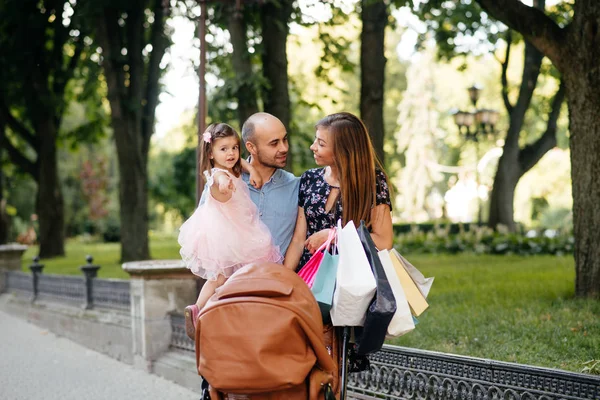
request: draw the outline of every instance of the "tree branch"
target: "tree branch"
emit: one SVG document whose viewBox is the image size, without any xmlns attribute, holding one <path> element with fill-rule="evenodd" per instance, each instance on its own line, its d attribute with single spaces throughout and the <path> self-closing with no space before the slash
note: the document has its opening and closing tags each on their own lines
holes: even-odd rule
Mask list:
<svg viewBox="0 0 600 400">
<path fill-rule="evenodd" d="M 518 143 L 520 134 L 524 121 L 526 112 L 529 107 L 536 86 L 540 71 L 541 64 L 543 56 L 538 50 L 529 43 L 525 41 L 525 54 L 522 78 L 517 101 L 510 115 L 510 123 L 506 139 L 507 146 L 516 151 L 519 145 Z"/>
<path fill-rule="evenodd" d="M 10 142 L 6 136 L 4 129 L 0 130 L 0 147 L 6 150 L 10 160 L 14 164 L 26 173 L 30 175 L 37 181 L 38 177 L 38 173 L 36 163 L 32 161 L 27 158 Z"/>
<path fill-rule="evenodd" d="M 557 122 L 565 96 L 565 85 L 562 80 L 560 86 L 552 101 L 552 106 L 548 118 L 546 131 L 544 133 L 535 143 L 528 145 L 522 150 L 519 156 L 519 160 L 523 173 L 527 172 L 530 169 L 551 149 L 556 146 L 557 141 L 556 136 L 557 126 Z"/>
<path fill-rule="evenodd" d="M 10 127 L 15 133 L 19 135 L 32 147 L 37 151 L 38 147 L 38 138 L 32 133 L 22 124 L 13 116 L 8 107 L 5 103 L 3 99 L 0 99 L 0 120 L 2 120 L 6 126 Z"/>
<path fill-rule="evenodd" d="M 502 96 L 504 103 L 506 109 L 509 115 L 512 113 L 513 107 L 508 96 L 508 85 L 507 72 L 509 64 L 511 48 L 512 40 L 512 31 L 509 29 L 506 36 L 507 47 L 506 49 L 505 60 L 502 62 L 501 60 L 502 71 L 501 75 L 502 91 Z"/>
<path fill-rule="evenodd" d="M 511 28 L 521 33 L 527 41 L 528 41 L 544 54 L 561 70 L 563 64 L 569 60 L 563 60 L 564 45 L 565 32 L 549 17 L 542 10 L 525 5 L 519 0 L 476 0 L 483 9 L 492 17 L 504 23 Z"/>
</svg>

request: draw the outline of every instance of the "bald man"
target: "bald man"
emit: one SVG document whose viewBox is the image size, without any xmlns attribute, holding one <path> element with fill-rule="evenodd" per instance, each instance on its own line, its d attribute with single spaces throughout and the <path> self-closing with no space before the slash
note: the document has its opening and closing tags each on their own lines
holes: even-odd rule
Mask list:
<svg viewBox="0 0 600 400">
<path fill-rule="evenodd" d="M 264 185 L 258 190 L 249 184 L 249 177 L 248 173 L 243 173 L 242 178 L 248 185 L 251 198 L 256 205 L 261 219 L 270 230 L 275 244 L 279 246 L 281 253 L 285 255 L 294 231 L 297 214 L 297 203 L 299 184 L 299 178 L 282 169 L 286 166 L 289 147 L 287 130 L 280 120 L 271 114 L 260 112 L 249 117 L 243 125 L 242 130 L 242 139 L 250 155 L 249 162 L 261 177 Z"/>
</svg>

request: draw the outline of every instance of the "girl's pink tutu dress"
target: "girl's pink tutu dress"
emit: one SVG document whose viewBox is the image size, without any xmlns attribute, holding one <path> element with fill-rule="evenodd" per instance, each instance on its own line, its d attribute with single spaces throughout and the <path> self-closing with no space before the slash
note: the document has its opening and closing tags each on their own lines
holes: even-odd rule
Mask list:
<svg viewBox="0 0 600 400">
<path fill-rule="evenodd" d="M 209 177 L 207 173 L 207 186 L 213 185 L 213 176 L 215 172 L 220 171 L 227 173 L 233 181 L 235 189 L 230 200 L 224 203 L 219 202 L 213 198 L 209 190 L 205 203 L 197 208 L 190 218 L 184 222 L 180 229 L 178 240 L 181 247 L 180 254 L 187 267 L 196 275 L 208 280 L 216 280 L 219 274 L 229 277 L 238 269 L 247 264 L 259 262 L 272 262 L 281 263 L 283 259 L 278 247 L 274 245 L 269 230 L 259 218 L 257 208 L 250 198 L 248 187 L 244 181 L 223 170 L 213 168 Z"/>
</svg>

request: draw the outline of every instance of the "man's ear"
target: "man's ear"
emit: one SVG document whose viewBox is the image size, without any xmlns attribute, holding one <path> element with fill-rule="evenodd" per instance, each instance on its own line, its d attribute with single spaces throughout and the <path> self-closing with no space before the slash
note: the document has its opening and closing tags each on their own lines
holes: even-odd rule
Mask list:
<svg viewBox="0 0 600 400">
<path fill-rule="evenodd" d="M 249 141 L 245 143 L 246 150 L 252 155 L 255 155 L 256 151 L 256 146 L 251 142 Z"/>
</svg>

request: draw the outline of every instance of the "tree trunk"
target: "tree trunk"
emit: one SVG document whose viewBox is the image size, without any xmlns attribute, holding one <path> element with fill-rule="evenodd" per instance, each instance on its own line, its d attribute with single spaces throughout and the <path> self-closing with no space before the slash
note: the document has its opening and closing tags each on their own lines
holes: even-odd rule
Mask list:
<svg viewBox="0 0 600 400">
<path fill-rule="evenodd" d="M 230 33 L 233 50 L 232 59 L 233 67 L 238 84 L 237 86 L 236 95 L 238 102 L 238 116 L 240 128 L 248 117 L 258 111 L 257 100 L 257 92 L 255 88 L 252 69 L 248 50 L 246 30 L 246 25 L 241 11 L 236 10 L 231 12 L 228 22 L 228 29 Z"/>
<path fill-rule="evenodd" d="M 264 111 L 278 117 L 290 133 L 291 112 L 288 85 L 288 64 L 286 47 L 289 30 L 289 22 L 292 10 L 292 2 L 286 1 L 266 1 L 261 8 L 262 37 L 263 41 L 263 53 L 262 57 L 263 71 L 267 84 L 263 92 Z M 288 155 L 288 161 L 286 169 L 291 170 L 292 164 L 292 153 L 291 146 Z"/>
<path fill-rule="evenodd" d="M 385 136 L 383 114 L 384 88 L 384 80 L 386 59 L 384 53 L 385 29 L 388 23 L 388 12 L 387 7 L 383 0 L 361 0 L 362 9 L 361 16 L 363 26 L 361 33 L 361 53 L 360 57 L 361 69 L 361 85 L 360 108 L 361 116 L 370 134 L 377 155 L 381 162 L 384 163 L 384 140 Z"/>
<path fill-rule="evenodd" d="M 58 173 L 56 142 L 57 129 L 52 121 L 45 120 L 38 128 L 39 147 L 38 152 L 38 177 L 37 181 L 38 187 L 36 199 L 36 209 L 38 216 L 39 225 L 38 240 L 40 244 L 39 255 L 42 259 L 65 255 L 64 246 L 64 209 L 62 193 Z"/>
<path fill-rule="evenodd" d="M 600 100 L 598 93 L 600 86 L 600 2 L 593 0 L 579 0 L 575 4 L 575 13 L 574 20 L 569 28 L 567 52 L 566 56 L 569 61 L 562 72 L 566 87 L 569 118 L 573 204 L 573 217 L 575 244 L 576 281 L 575 290 L 577 296 L 600 299 L 600 224 L 600 208 L 598 204 L 600 197 L 600 119 Z"/>
<path fill-rule="evenodd" d="M 119 164 L 119 194 L 120 202 L 121 262 L 150 259 L 148 232 L 148 197 L 147 164 L 140 150 L 141 146 L 138 142 L 141 138 L 134 128 L 136 121 L 132 115 L 127 118 L 113 118 L 113 126 Z"/>
<path fill-rule="evenodd" d="M 113 128 L 119 165 L 119 184 L 121 231 L 121 262 L 150 259 L 148 232 L 148 186 L 147 168 L 150 140 L 154 127 L 155 113 L 159 92 L 160 64 L 168 44 L 165 35 L 165 25 L 169 12 L 169 1 L 153 0 L 149 6 L 154 14 L 154 20 L 148 30 L 144 16 L 146 8 L 143 2 L 125 2 L 126 9 L 119 9 L 108 7 L 103 8 L 98 21 L 98 37 L 103 49 L 103 64 L 108 90 L 108 97 L 111 108 L 111 123 Z M 125 37 L 120 32 L 119 23 L 120 15 L 125 10 L 127 14 Z M 152 51 L 148 60 L 144 58 L 142 50 L 147 44 L 148 35 Z M 122 57 L 122 49 L 127 45 L 127 57 Z M 123 65 L 128 65 L 126 80 Z"/>
<path fill-rule="evenodd" d="M 511 233 L 517 229 L 514 221 L 514 197 L 515 189 L 519 179 L 522 175 L 518 163 L 518 154 L 510 154 L 504 153 L 499 160 L 497 171 L 494 180 L 490 201 L 490 205 L 488 225 L 495 229 L 500 225 L 505 226 Z"/>
<path fill-rule="evenodd" d="M 526 111 L 529 107 L 537 82 L 543 55 L 534 47 L 526 41 L 523 71 L 518 100 L 514 107 L 505 100 L 510 120 L 502 155 L 498 163 L 497 171 L 494 180 L 490 203 L 488 226 L 494 229 L 499 225 L 506 227 L 509 231 L 514 232 L 516 228 L 514 220 L 514 193 L 518 182 L 524 173 L 520 159 L 522 151 L 519 145 L 519 138 L 525 118 Z M 507 84 L 503 81 L 503 87 Z"/>
</svg>

